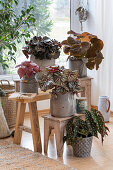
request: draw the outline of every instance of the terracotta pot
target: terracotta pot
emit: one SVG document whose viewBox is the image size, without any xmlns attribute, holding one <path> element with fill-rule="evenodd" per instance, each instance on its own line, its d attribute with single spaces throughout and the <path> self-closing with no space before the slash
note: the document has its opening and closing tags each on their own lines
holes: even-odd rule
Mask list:
<svg viewBox="0 0 113 170">
<path fill-rule="evenodd" d="M 73 60 L 69 59 L 69 69 L 73 70 L 71 71 L 78 70 L 79 74 L 78 78 L 79 76 L 79 78 L 86 77 L 87 77 L 87 73 L 86 60 L 78 59 L 80 60 Z"/>
<path fill-rule="evenodd" d="M 55 117 L 63 118 L 68 117 L 74 115 L 75 111 L 74 96 L 72 93 L 68 93 L 64 94 L 58 93 L 57 96 L 53 94 L 52 95 L 50 101 L 50 107 L 51 115 Z"/>
<path fill-rule="evenodd" d="M 79 157 L 89 157 L 91 152 L 92 142 L 93 137 L 91 136 L 92 137 L 82 138 L 75 138 L 75 140 L 72 146 L 73 148 L 73 152 L 74 156 Z"/>
<path fill-rule="evenodd" d="M 28 77 L 24 76 L 20 81 L 20 93 L 38 93 L 38 84 L 35 78 L 35 74 L 34 74 L 30 77 Z"/>
<path fill-rule="evenodd" d="M 35 56 L 31 55 L 30 60 L 37 64 L 37 65 L 41 67 L 39 68 L 43 71 L 45 71 L 45 69 L 46 67 L 55 65 L 55 59 L 50 59 L 52 60 L 47 59 L 39 60 L 41 59 L 36 59 Z"/>
</svg>

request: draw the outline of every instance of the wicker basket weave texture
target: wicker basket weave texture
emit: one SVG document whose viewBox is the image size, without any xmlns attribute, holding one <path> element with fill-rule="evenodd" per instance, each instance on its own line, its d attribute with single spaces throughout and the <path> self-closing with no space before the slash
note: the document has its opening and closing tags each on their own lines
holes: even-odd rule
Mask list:
<svg viewBox="0 0 113 170">
<path fill-rule="evenodd" d="M 1 99 L 4 112 L 4 114 L 6 118 L 9 128 L 11 128 L 15 127 L 16 120 L 17 106 L 16 102 L 9 100 L 8 101 L 9 94 L 14 93 L 15 91 L 15 86 L 10 84 L 8 80 L 3 80 L 1 81 L 0 82 L 0 89 L 1 87 L 3 91 L 4 90 L 6 94 L 7 95 L 1 98 Z M 4 84 L 3 82 L 7 82 L 7 85 L 6 83 Z"/>
<path fill-rule="evenodd" d="M 74 156 L 79 157 L 89 157 L 91 152 L 92 141 L 93 137 L 91 136 L 92 137 L 82 138 L 76 138 L 73 144 L 73 152 Z"/>
</svg>

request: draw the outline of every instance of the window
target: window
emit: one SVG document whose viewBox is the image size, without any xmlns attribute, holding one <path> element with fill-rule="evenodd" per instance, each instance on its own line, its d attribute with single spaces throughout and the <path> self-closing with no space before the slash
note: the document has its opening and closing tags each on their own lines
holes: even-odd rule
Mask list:
<svg viewBox="0 0 113 170">
<path fill-rule="evenodd" d="M 73 0 L 35 0 L 34 1 L 28 0 L 23 1 L 19 3 L 19 7 L 17 8 L 15 5 L 15 9 L 18 14 L 24 5 L 24 7 L 26 7 L 30 4 L 32 4 L 34 7 L 34 14 L 37 20 L 35 21 L 37 22 L 36 27 L 32 28 L 31 30 L 31 34 L 32 38 L 34 35 L 45 35 L 45 34 L 53 39 L 55 39 L 61 42 L 62 40 L 66 39 L 67 35 L 67 31 L 71 30 L 70 29 L 70 9 L 73 5 Z M 17 46 L 16 59 L 16 63 L 18 64 L 23 61 L 27 59 L 26 58 L 22 52 L 22 47 L 26 46 L 25 45 L 24 40 Z M 61 50 L 61 54 L 59 58 L 59 59 L 56 60 L 56 64 L 58 65 L 62 65 L 66 67 L 68 67 L 68 62 L 66 62 L 67 58 L 67 56 Z M 7 74 L 14 74 L 16 73 L 15 66 L 11 60 L 9 63 L 9 67 L 6 71 Z M 46 17 L 49 16 L 49 21 L 48 18 L 46 23 Z M 70 1 L 71 1 L 71 7 L 70 5 Z M 50 15 L 48 13 L 49 11 Z M 20 1 L 22 0 L 18 0 Z M 42 20 L 41 18 L 42 16 Z"/>
</svg>

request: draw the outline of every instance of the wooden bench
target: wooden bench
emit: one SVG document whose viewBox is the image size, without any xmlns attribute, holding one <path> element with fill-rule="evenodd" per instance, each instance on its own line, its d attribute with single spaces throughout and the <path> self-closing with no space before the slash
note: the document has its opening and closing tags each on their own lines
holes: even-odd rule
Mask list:
<svg viewBox="0 0 113 170">
<path fill-rule="evenodd" d="M 22 132 L 23 130 L 29 133 L 32 133 L 34 149 L 35 152 L 42 152 L 42 148 L 41 141 L 40 132 L 39 121 L 37 111 L 37 103 L 35 102 L 43 100 L 50 99 L 51 95 L 50 96 L 49 92 L 43 93 L 45 92 L 42 92 L 38 94 L 38 95 L 34 93 L 21 94 L 19 93 L 12 93 L 9 97 L 9 99 L 14 101 L 18 102 L 17 116 L 16 120 L 16 124 L 14 138 L 13 143 L 18 144 L 22 143 L 21 142 Z M 25 113 L 26 103 L 28 103 L 30 116 L 31 125 L 31 129 L 23 125 L 24 121 L 24 117 Z"/>
</svg>

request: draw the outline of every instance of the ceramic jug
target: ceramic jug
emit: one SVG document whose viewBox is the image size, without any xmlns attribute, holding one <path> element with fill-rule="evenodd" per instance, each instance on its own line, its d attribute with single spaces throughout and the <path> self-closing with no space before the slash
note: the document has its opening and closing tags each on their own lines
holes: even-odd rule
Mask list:
<svg viewBox="0 0 113 170">
<path fill-rule="evenodd" d="M 101 112 L 104 118 L 105 123 L 106 122 L 109 122 L 110 112 L 110 103 L 109 96 L 99 96 L 98 110 Z"/>
</svg>

